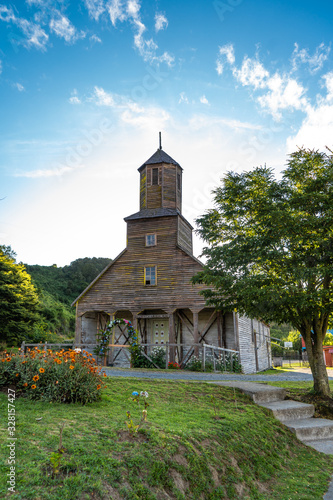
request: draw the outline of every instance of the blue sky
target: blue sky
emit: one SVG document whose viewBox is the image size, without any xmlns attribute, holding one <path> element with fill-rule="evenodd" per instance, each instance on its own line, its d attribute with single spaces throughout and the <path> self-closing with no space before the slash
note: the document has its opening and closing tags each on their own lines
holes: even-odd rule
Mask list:
<svg viewBox="0 0 333 500">
<path fill-rule="evenodd" d="M 333 147 L 333 80 L 332 33 L 333 7 L 329 1 L 298 1 L 228 0 L 224 1 L 110 0 L 25 0 L 10 2 L 0 0 L 0 196 L 0 244 L 11 245 L 23 263 L 63 266 L 80 257 L 115 257 L 126 245 L 126 225 L 122 219 L 138 210 L 139 199 L 138 168 L 158 148 L 158 132 L 162 131 L 163 149 L 184 167 L 183 212 L 191 223 L 212 205 L 211 192 L 227 170 L 243 171 L 265 163 L 279 173 L 284 167 L 288 154 L 300 146 L 324 150 L 325 146 Z M 195 254 L 199 256 L 202 243 L 195 237 Z"/>
</svg>

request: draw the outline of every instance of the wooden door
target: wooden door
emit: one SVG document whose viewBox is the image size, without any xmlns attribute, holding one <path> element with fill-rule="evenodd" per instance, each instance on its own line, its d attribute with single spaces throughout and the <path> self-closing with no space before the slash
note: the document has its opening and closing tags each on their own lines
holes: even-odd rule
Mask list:
<svg viewBox="0 0 333 500">
<path fill-rule="evenodd" d="M 162 345 L 169 341 L 169 326 L 168 319 L 163 318 L 159 319 L 155 318 L 150 320 L 150 327 L 151 343 L 154 344 L 162 344 Z"/>
</svg>

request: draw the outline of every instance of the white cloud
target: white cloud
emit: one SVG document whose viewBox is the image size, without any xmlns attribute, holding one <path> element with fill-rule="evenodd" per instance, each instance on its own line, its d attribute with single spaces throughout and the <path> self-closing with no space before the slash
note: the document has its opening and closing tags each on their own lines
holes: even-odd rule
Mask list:
<svg viewBox="0 0 333 500">
<path fill-rule="evenodd" d="M 112 0 L 108 3 L 107 7 L 110 17 L 113 26 L 116 26 L 117 21 L 123 22 L 126 18 L 126 15 L 122 0 Z"/>
<path fill-rule="evenodd" d="M 77 90 L 75 89 L 74 89 L 70 98 L 69 97 L 69 102 L 72 104 L 81 104 L 81 100 L 79 98 L 77 94 Z"/>
<path fill-rule="evenodd" d="M 57 18 L 52 18 L 50 22 L 50 28 L 55 34 L 61 38 L 64 38 L 65 42 L 71 43 L 75 42 L 79 38 L 84 38 L 86 33 L 82 32 L 78 33 L 76 29 L 73 25 L 68 18 L 58 13 Z"/>
<path fill-rule="evenodd" d="M 2 62 L 0 59 L 0 75 L 2 72 Z"/>
<path fill-rule="evenodd" d="M 180 104 L 182 103 L 189 104 L 189 101 L 185 93 L 186 92 L 182 92 L 181 91 L 180 96 L 178 103 Z"/>
<path fill-rule="evenodd" d="M 0 20 L 7 22 L 14 21 L 16 18 L 12 9 L 13 8 L 9 8 L 3 5 L 0 5 Z"/>
<path fill-rule="evenodd" d="M 323 76 L 326 89 L 326 96 L 318 95 L 316 105 L 307 107 L 307 115 L 302 124 L 298 132 L 293 136 L 288 137 L 287 142 L 287 148 L 289 153 L 295 150 L 297 146 L 301 147 L 312 148 L 324 150 L 326 146 L 333 148 L 333 72 L 330 72 Z"/>
<path fill-rule="evenodd" d="M 43 29 L 39 25 L 22 18 L 17 18 L 16 23 L 20 28 L 26 37 L 26 39 L 22 39 L 19 43 L 28 48 L 33 47 L 42 51 L 46 51 L 46 46 L 48 42 L 49 37 Z"/>
<path fill-rule="evenodd" d="M 252 58 L 245 56 L 240 67 L 236 66 L 233 46 L 229 44 L 220 48 L 219 53 L 220 55 L 217 61 L 217 70 L 218 74 L 222 75 L 225 62 L 229 64 L 234 77 L 242 86 L 246 86 L 257 92 L 262 93 L 254 98 L 261 108 L 271 114 L 275 120 L 280 120 L 282 116 L 282 111 L 287 110 L 291 111 L 300 110 L 306 113 L 309 106 L 309 102 L 306 96 L 306 88 L 289 74 L 285 73 L 282 74 L 277 71 L 272 75 L 264 66 L 257 57 Z"/>
<path fill-rule="evenodd" d="M 111 94 L 106 92 L 103 88 L 96 86 L 94 88 L 93 100 L 98 106 L 102 106 L 115 107 L 115 101 L 112 95 Z"/>
<path fill-rule="evenodd" d="M 295 47 L 291 58 L 292 68 L 293 71 L 297 70 L 300 64 L 307 64 L 309 68 L 310 73 L 314 74 L 315 73 L 322 68 L 324 63 L 328 58 L 331 48 L 330 46 L 325 46 L 323 42 L 317 47 L 315 52 L 311 57 L 307 48 L 299 49 L 298 43 L 295 43 Z"/>
<path fill-rule="evenodd" d="M 267 85 L 267 80 L 269 76 L 269 73 L 257 59 L 252 59 L 246 56 L 245 56 L 243 60 L 242 65 L 240 69 L 233 67 L 233 73 L 236 79 L 244 86 L 253 86 L 255 90 L 259 88 L 265 88 Z"/>
<path fill-rule="evenodd" d="M 277 120 L 281 119 L 281 111 L 286 109 L 293 110 L 301 110 L 306 112 L 309 105 L 307 98 L 305 96 L 306 89 L 294 79 L 291 78 L 285 75 L 281 76 L 277 73 L 268 79 L 264 87 L 268 89 L 267 93 L 257 98 L 258 102 L 262 108 L 267 110 Z"/>
<path fill-rule="evenodd" d="M 41 27 L 41 26 L 25 19 L 16 17 L 12 9 L 2 5 L 0 7 L 0 20 L 7 22 L 11 22 L 19 27 L 19 29 L 24 33 L 25 37 L 14 36 L 11 39 L 14 43 L 22 45 L 28 48 L 33 47 L 40 50 L 45 51 L 47 42 L 49 37 Z"/>
<path fill-rule="evenodd" d="M 102 43 L 101 37 L 100 39 L 96 34 L 94 34 L 90 36 L 89 39 L 91 41 L 95 43 Z"/>
<path fill-rule="evenodd" d="M 330 72 L 328 73 L 322 77 L 325 82 L 326 90 L 327 88 L 327 93 L 326 100 L 328 101 L 332 101 L 333 99 L 333 72 Z"/>
<path fill-rule="evenodd" d="M 39 169 L 25 172 L 14 174 L 14 177 L 20 177 L 36 179 L 37 178 L 60 177 L 72 171 L 73 171 L 73 167 L 65 166 L 61 166 L 51 169 Z"/>
<path fill-rule="evenodd" d="M 104 2 L 103 0 L 85 0 L 85 4 L 90 16 L 96 21 L 98 21 L 100 16 L 104 13 L 105 9 Z"/>
<path fill-rule="evenodd" d="M 200 97 L 200 103 L 207 105 L 209 105 L 210 104 L 208 100 L 205 95 L 204 95 Z"/>
<path fill-rule="evenodd" d="M 218 75 L 222 75 L 224 67 L 224 64 L 225 60 L 231 65 L 233 65 L 235 61 L 234 48 L 232 44 L 227 44 L 219 48 L 219 54 L 218 58 L 216 62 L 216 68 Z"/>
<path fill-rule="evenodd" d="M 168 24 L 168 21 L 166 17 L 162 14 L 156 14 L 155 17 L 155 31 L 158 32 L 167 28 Z"/>
<path fill-rule="evenodd" d="M 20 92 L 24 91 L 25 89 L 23 85 L 19 83 L 14 83 L 13 86 Z"/>
<path fill-rule="evenodd" d="M 131 25 L 134 31 L 134 45 L 135 47 L 146 62 L 153 63 L 166 63 L 170 68 L 174 62 L 174 57 L 166 51 L 160 56 L 157 55 L 158 46 L 152 38 L 148 39 L 144 38 L 144 34 L 147 30 L 141 19 L 140 12 L 141 5 L 139 0 L 127 0 L 126 3 L 120 0 L 111 0 L 107 5 L 107 9 L 109 13 L 111 22 L 114 27 L 116 27 L 118 21 L 123 22 L 128 21 Z"/>
</svg>

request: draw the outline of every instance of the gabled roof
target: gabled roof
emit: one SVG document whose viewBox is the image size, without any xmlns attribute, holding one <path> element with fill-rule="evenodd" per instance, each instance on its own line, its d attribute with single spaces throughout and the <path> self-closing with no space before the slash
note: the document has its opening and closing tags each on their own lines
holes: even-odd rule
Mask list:
<svg viewBox="0 0 333 500">
<path fill-rule="evenodd" d="M 138 170 L 139 172 L 147 165 L 164 163 L 168 164 L 172 164 L 180 167 L 181 168 L 178 162 L 177 162 L 171 157 L 161 149 L 157 149 L 157 151 L 141 166 Z"/>
</svg>

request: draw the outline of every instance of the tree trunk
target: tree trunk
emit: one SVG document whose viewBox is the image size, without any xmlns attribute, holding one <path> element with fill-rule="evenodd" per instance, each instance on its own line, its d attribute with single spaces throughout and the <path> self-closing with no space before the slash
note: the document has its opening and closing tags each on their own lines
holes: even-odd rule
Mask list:
<svg viewBox="0 0 333 500">
<path fill-rule="evenodd" d="M 305 342 L 310 366 L 312 372 L 314 383 L 314 391 L 322 396 L 326 396 L 330 397 L 330 389 L 329 385 L 327 372 L 323 352 L 323 336 L 320 334 L 311 335 L 311 329 L 309 326 L 301 332 Z"/>
</svg>

